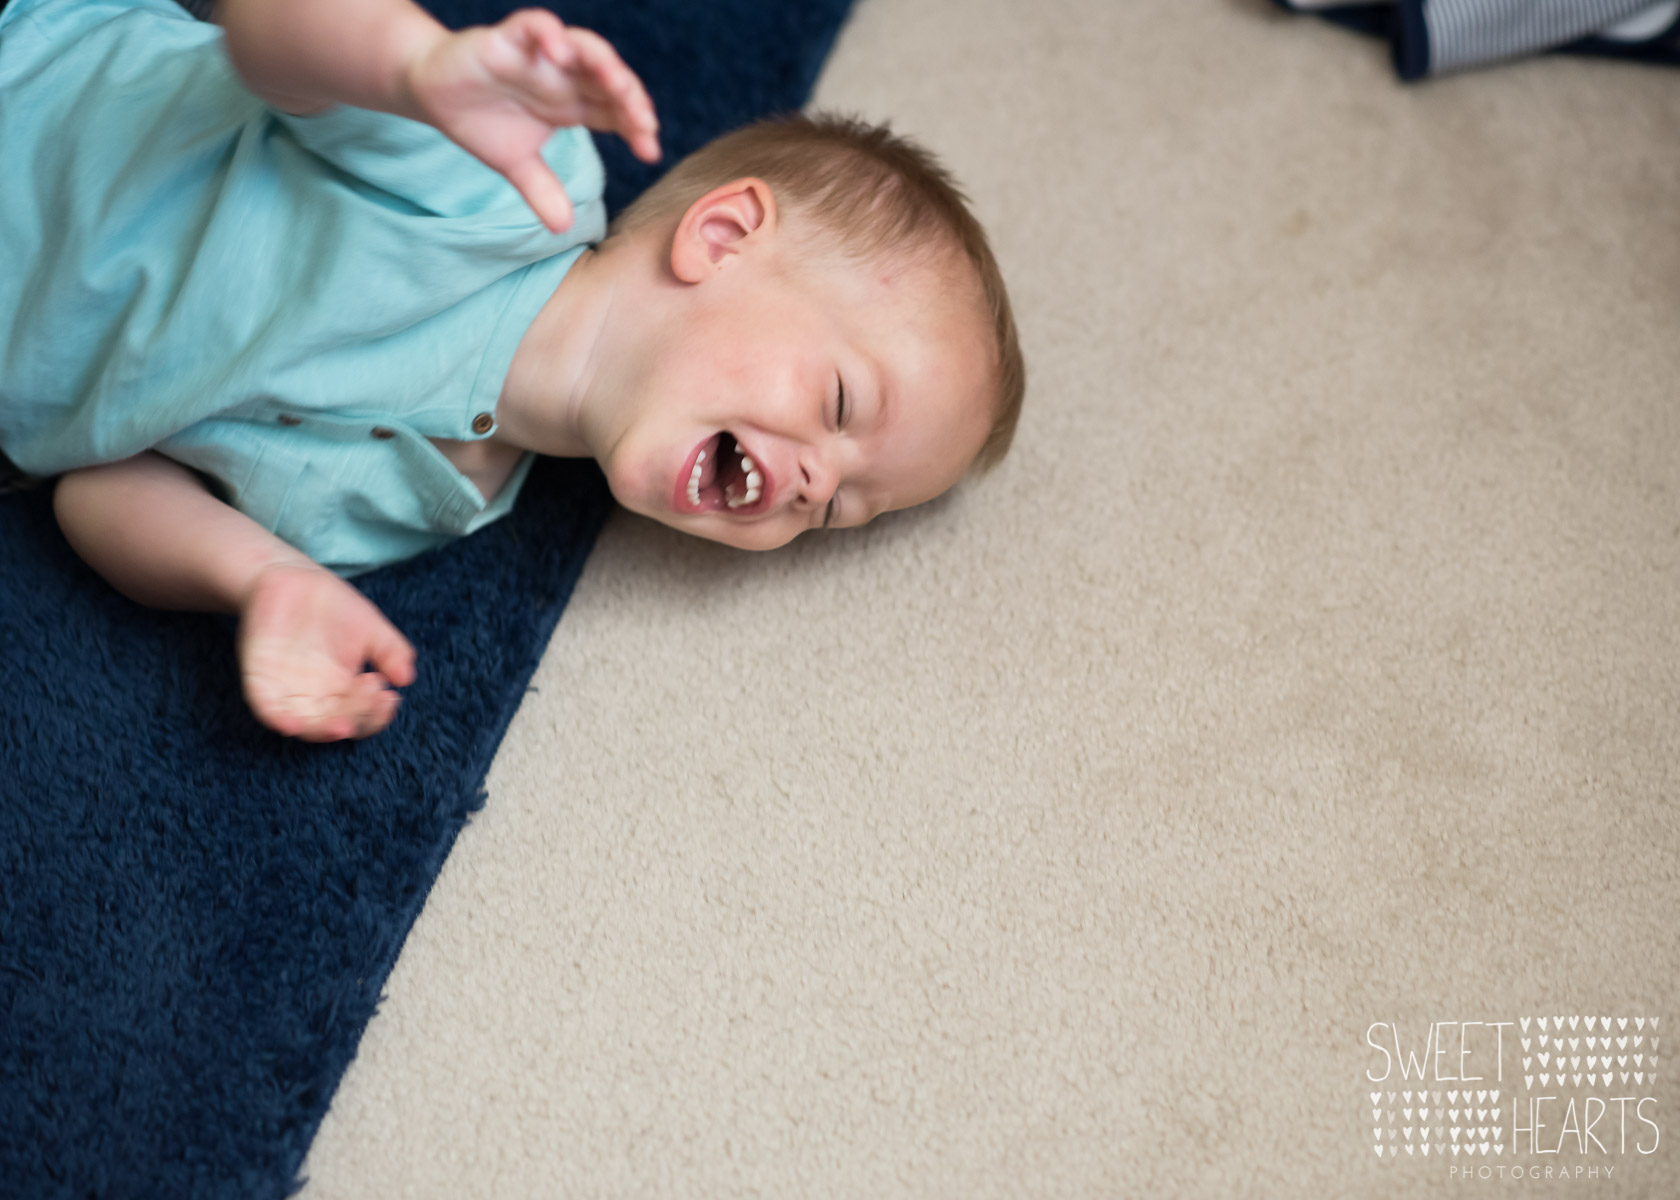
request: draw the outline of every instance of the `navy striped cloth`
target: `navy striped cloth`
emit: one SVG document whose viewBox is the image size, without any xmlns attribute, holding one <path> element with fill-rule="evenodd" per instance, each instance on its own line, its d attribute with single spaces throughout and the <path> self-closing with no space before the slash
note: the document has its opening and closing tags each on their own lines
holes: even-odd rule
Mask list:
<svg viewBox="0 0 1680 1200">
<path fill-rule="evenodd" d="M 1287 11 L 1312 13 L 1342 25 L 1390 39 L 1396 70 L 1402 80 L 1413 81 L 1551 50 L 1680 66 L 1680 0 L 1391 0 L 1381 3 L 1341 3 L 1336 0 L 1274 0 Z"/>
</svg>

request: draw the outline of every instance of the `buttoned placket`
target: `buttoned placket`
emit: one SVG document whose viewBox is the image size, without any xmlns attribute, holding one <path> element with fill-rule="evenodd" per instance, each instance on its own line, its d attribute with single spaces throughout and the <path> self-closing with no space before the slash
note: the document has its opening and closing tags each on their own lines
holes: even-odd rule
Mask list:
<svg viewBox="0 0 1680 1200">
<path fill-rule="evenodd" d="M 489 506 L 476 488 L 429 439 L 416 433 L 404 439 L 397 428 L 380 424 L 367 427 L 367 436 L 378 441 L 398 443 L 391 449 L 413 462 L 417 458 L 440 482 L 447 477 L 448 486 L 439 489 L 431 519 L 443 527 L 463 530 Z M 470 422 L 471 435 L 488 436 L 496 428 L 493 414 L 479 411 Z M 278 424 L 291 428 L 303 426 L 304 418 L 295 414 L 282 412 L 275 417 Z M 324 424 L 350 432 L 345 427 L 353 423 L 334 414 L 322 417 Z"/>
<path fill-rule="evenodd" d="M 484 437 L 492 433 L 495 427 L 494 417 L 490 413 L 480 412 L 472 418 L 471 426 L 472 432 Z M 370 436 L 380 440 L 388 440 L 397 436 L 396 431 L 387 426 L 377 425 L 370 429 Z M 277 416 L 277 421 L 281 426 L 294 427 L 302 425 L 302 418 L 289 413 L 282 413 Z"/>
</svg>

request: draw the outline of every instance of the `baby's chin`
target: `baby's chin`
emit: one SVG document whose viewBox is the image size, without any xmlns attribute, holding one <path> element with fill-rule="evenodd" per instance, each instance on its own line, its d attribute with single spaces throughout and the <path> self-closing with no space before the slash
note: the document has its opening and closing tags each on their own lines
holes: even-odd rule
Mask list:
<svg viewBox="0 0 1680 1200">
<path fill-rule="evenodd" d="M 722 515 L 676 513 L 653 497 L 659 494 L 614 470 L 606 469 L 609 490 L 621 506 L 683 533 L 743 550 L 758 551 L 780 548 L 793 540 L 804 529 L 784 520 L 733 521 Z"/>
<path fill-rule="evenodd" d="M 746 551 L 762 551 L 780 548 L 794 539 L 801 530 L 790 531 L 764 523 L 734 524 L 722 519 L 697 519 L 680 514 L 644 513 L 643 514 L 679 532 Z"/>
<path fill-rule="evenodd" d="M 666 523 L 682 532 L 746 551 L 766 551 L 780 548 L 793 540 L 800 531 L 773 530 L 763 524 L 738 526 L 723 522 L 697 522 L 674 519 Z"/>
</svg>

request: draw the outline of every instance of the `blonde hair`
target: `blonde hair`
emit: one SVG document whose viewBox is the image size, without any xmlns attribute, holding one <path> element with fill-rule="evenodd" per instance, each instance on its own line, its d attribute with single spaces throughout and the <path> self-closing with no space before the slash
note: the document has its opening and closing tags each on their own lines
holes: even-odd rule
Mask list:
<svg viewBox="0 0 1680 1200">
<path fill-rule="evenodd" d="M 740 177 L 755 176 L 767 183 L 779 200 L 840 240 L 845 253 L 862 259 L 907 254 L 914 261 L 933 260 L 941 250 L 959 249 L 975 271 L 995 339 L 997 396 L 993 424 L 971 467 L 985 473 L 1004 458 L 1013 439 L 1025 390 L 1025 367 L 1007 291 L 984 232 L 950 173 L 923 147 L 883 126 L 835 113 L 791 114 L 763 119 L 712 141 L 684 158 L 613 221 L 609 237 L 679 218 L 695 200 L 714 188 Z"/>
</svg>

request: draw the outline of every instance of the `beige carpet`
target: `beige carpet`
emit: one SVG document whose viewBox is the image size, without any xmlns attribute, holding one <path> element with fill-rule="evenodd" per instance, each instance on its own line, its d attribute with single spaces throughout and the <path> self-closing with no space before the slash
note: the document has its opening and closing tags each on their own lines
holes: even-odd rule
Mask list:
<svg viewBox="0 0 1680 1200">
<path fill-rule="evenodd" d="M 1011 280 L 1033 376 L 1016 450 L 999 474 L 923 510 L 765 556 L 730 551 L 618 513 L 600 541 L 489 779 L 491 802 L 458 841 L 312 1151 L 305 1200 L 351 1197 L 1670 1197 L 1680 1194 L 1680 936 L 1680 336 L 1680 72 L 1554 57 L 1404 89 L 1378 44 L 1244 0 L 862 0 L 822 80 L 817 102 L 888 118 L 940 149 L 971 189 Z M 1625 1017 L 1656 1080 L 1541 1084 L 1539 1029 L 1463 1024 Z M 1570 1097 L 1655 1097 L 1600 1112 L 1586 1150 L 1556 1144 Z M 1374 1084 L 1397 1033 L 1430 1080 Z M 1502 1095 L 1472 1122 L 1458 1074 Z M 1500 1152 L 1448 1153 L 1445 1090 L 1458 1140 L 1501 1144 Z"/>
</svg>

